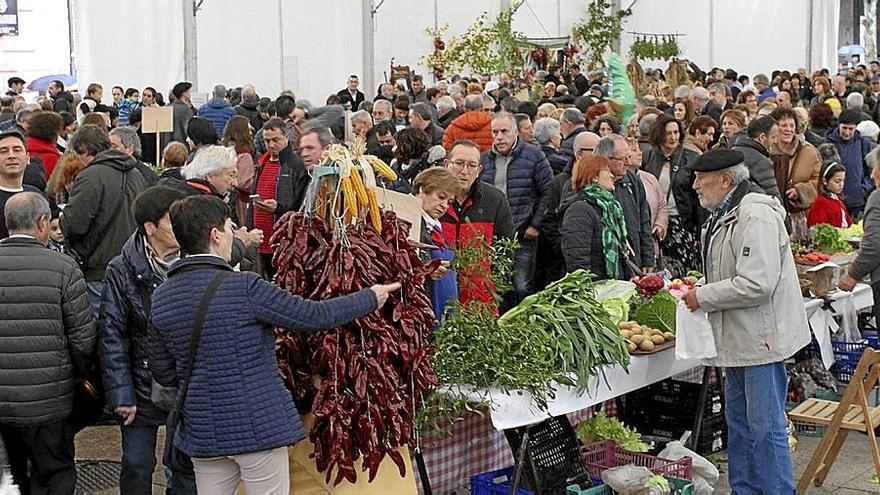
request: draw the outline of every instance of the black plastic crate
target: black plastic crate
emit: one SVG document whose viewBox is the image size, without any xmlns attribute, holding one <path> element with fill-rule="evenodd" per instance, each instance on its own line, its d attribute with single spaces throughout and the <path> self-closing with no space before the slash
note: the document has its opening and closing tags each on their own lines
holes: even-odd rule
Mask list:
<svg viewBox="0 0 880 495">
<path fill-rule="evenodd" d="M 697 413 L 701 385 L 692 383 L 667 380 L 628 394 L 624 400 L 621 415 L 624 422 L 633 426 L 660 424 L 689 429 L 693 423 Z M 704 421 L 724 414 L 723 396 L 719 384 L 714 384 L 709 386 L 703 411 Z"/>
<path fill-rule="evenodd" d="M 704 419 L 701 428 L 700 435 L 695 450 L 699 454 L 704 456 L 718 452 L 727 448 L 728 434 L 725 417 L 723 416 L 713 418 L 708 421 Z"/>
<path fill-rule="evenodd" d="M 529 427 L 528 452 L 522 470 L 522 485 L 537 494 L 544 495 L 565 494 L 567 485 L 589 479 L 586 466 L 580 452 L 580 448 L 576 433 L 567 416 L 563 415 L 550 418 L 540 423 Z M 526 428 L 503 430 L 513 452 L 514 459 L 518 461 L 519 449 Z"/>
</svg>

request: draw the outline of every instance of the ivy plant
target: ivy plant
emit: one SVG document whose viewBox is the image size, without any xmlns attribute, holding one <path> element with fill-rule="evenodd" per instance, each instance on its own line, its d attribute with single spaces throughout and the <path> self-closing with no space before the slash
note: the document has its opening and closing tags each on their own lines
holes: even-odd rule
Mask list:
<svg viewBox="0 0 880 495">
<path fill-rule="evenodd" d="M 602 67 L 604 53 L 612 47 L 613 43 L 620 38 L 622 31 L 622 23 L 624 19 L 632 14 L 632 4 L 628 8 L 613 12 L 610 0 L 589 0 L 587 7 L 587 17 L 574 25 L 572 34 L 574 42 L 581 46 L 586 57 L 586 62 L 589 68 Z"/>
</svg>

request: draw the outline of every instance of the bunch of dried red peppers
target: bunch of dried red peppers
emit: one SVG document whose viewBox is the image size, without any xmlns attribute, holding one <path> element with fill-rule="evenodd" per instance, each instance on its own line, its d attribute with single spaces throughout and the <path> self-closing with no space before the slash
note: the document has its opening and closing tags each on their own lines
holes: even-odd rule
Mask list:
<svg viewBox="0 0 880 495">
<path fill-rule="evenodd" d="M 308 437 L 314 444 L 314 457 L 319 471 L 326 472 L 326 483 L 338 484 L 344 479 L 353 483 L 357 478 L 355 463 L 362 458 L 361 471 L 369 471 L 369 481 L 373 480 L 383 458 L 388 455 L 405 477 L 405 464 L 398 447 L 415 444 L 413 424 L 415 413 L 430 388 L 437 385 L 437 378 L 429 362 L 431 351 L 429 338 L 434 316 L 425 288 L 426 276 L 436 269 L 439 260 L 425 264 L 408 238 L 410 225 L 389 211 L 383 214 L 381 233 L 367 222 L 330 229 L 322 218 L 297 212 L 288 213 L 280 218 L 271 241 L 274 251 L 273 263 L 278 270 L 274 280 L 279 286 L 307 299 L 322 300 L 350 293 L 377 284 L 402 282 L 402 290 L 391 295 L 385 306 L 342 327 L 314 333 L 289 332 L 283 329 L 276 329 L 276 347 L 280 369 L 301 412 L 312 411 L 316 419 Z"/>
</svg>

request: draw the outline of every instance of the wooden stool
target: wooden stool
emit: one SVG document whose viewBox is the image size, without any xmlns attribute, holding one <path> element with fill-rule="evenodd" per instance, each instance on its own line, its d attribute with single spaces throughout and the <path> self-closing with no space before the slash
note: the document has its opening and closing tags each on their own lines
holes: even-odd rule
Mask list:
<svg viewBox="0 0 880 495">
<path fill-rule="evenodd" d="M 797 486 L 798 494 L 805 494 L 811 480 L 817 486 L 821 486 L 845 441 L 850 430 L 867 433 L 876 473 L 880 474 L 880 455 L 874 430 L 880 423 L 880 407 L 869 408 L 867 400 L 868 393 L 876 387 L 880 378 L 880 354 L 873 349 L 867 348 L 858 363 L 852 379 L 839 402 L 812 398 L 806 400 L 789 413 L 790 419 L 820 425 L 826 425 L 827 428 L 821 440 Z"/>
</svg>

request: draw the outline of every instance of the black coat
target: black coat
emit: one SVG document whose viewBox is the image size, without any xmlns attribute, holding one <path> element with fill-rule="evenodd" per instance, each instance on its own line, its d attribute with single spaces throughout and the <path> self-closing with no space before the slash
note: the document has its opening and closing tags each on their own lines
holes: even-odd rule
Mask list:
<svg viewBox="0 0 880 495">
<path fill-rule="evenodd" d="M 698 195 L 692 187 L 695 177 L 695 173 L 686 167 L 698 157 L 697 153 L 679 146 L 673 153 L 670 158 L 671 189 L 667 195 L 667 200 L 670 193 L 674 198 L 680 221 L 685 227 L 692 231 L 695 236 L 699 236 L 701 227 L 704 222 L 708 217 L 708 212 L 700 206 Z M 659 179 L 663 168 L 664 160 L 663 154 L 658 147 L 654 146 L 643 156 L 642 169 L 652 174 Z"/>
<path fill-rule="evenodd" d="M 136 232 L 128 239 L 121 254 L 113 259 L 108 266 L 105 274 L 101 313 L 98 326 L 99 348 L 106 399 L 111 408 L 136 405 L 138 409 L 137 418 L 158 418 L 157 424 L 161 423 L 161 417 L 150 399 L 152 379 L 149 362 L 148 320 L 153 292 L 163 281 L 154 271 L 146 256 L 144 235 Z"/>
<path fill-rule="evenodd" d="M 275 196 L 278 206 L 274 213 L 276 220 L 286 212 L 299 210 L 306 197 L 307 191 L 311 178 L 302 159 L 294 150 L 293 140 L 279 154 L 280 169 L 276 185 Z M 268 152 L 259 158 L 256 164 L 251 193 L 256 195 L 258 182 L 264 166 L 271 157 Z M 248 214 L 248 227 L 253 226 L 253 212 L 251 204 Z"/>
<path fill-rule="evenodd" d="M 614 197 L 621 205 L 625 221 L 628 240 L 633 251 L 632 261 L 639 267 L 654 267 L 655 261 L 650 206 L 647 201 L 646 194 L 643 182 L 632 171 L 627 171 L 626 175 L 615 182 Z"/>
<path fill-rule="evenodd" d="M 243 101 L 238 105 L 234 107 L 236 114 L 241 115 L 247 118 L 254 129 L 254 132 L 259 131 L 264 123 L 257 108 L 259 102 L 257 99 L 252 101 Z"/>
<path fill-rule="evenodd" d="M 95 343 L 95 325 L 82 274 L 72 258 L 47 248 L 33 238 L 8 238 L 0 242 L 0 292 L 3 296 L 0 307 L 0 424 L 21 427 L 47 424 L 67 418 L 71 414 L 75 378 L 82 375 L 91 364 Z"/>
<path fill-rule="evenodd" d="M 563 172 L 563 171 L 570 162 L 570 157 L 564 155 L 557 150 L 549 146 L 541 145 L 541 148 L 547 159 L 555 176 Z"/>
<path fill-rule="evenodd" d="M 456 109 L 452 109 L 444 115 L 439 118 L 437 124 L 445 130 L 451 123 L 454 120 L 462 114 Z"/>
<path fill-rule="evenodd" d="M 744 154 L 745 164 L 749 170 L 751 181 L 763 189 L 764 193 L 775 197 L 779 199 L 781 196 L 775 175 L 773 166 L 769 158 L 769 152 L 765 147 L 756 141 L 750 138 L 738 140 L 731 148 Z"/>
<path fill-rule="evenodd" d="M 604 248 L 601 238 L 603 225 L 600 207 L 587 197 L 583 191 L 570 191 L 560 206 L 562 220 L 560 228 L 561 247 L 565 263 L 565 272 L 571 272 L 578 269 L 585 269 L 596 275 L 598 280 L 609 279 L 604 256 Z M 618 271 L 620 276 L 625 276 L 622 261 Z"/>
<path fill-rule="evenodd" d="M 111 149 L 98 154 L 86 168 L 77 177 L 73 184 L 69 201 L 59 222 L 67 245 L 87 260 L 83 271 L 87 281 L 99 281 L 103 279 L 105 269 L 110 260 L 121 253 L 124 244 L 137 227 L 132 210 L 134 199 L 148 187 L 144 176 L 138 169 L 138 159 Z M 97 240 L 103 229 L 107 233 Z M 124 197 L 120 203 L 120 193 Z"/>
</svg>

